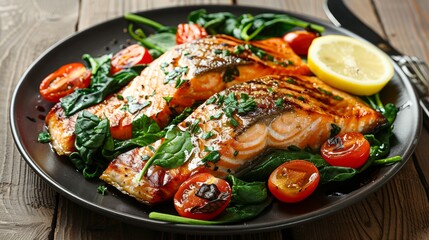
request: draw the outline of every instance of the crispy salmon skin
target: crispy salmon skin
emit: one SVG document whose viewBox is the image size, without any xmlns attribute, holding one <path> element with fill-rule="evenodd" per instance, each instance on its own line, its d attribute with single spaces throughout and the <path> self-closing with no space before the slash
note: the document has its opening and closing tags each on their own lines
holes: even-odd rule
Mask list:
<svg viewBox="0 0 429 240">
<path fill-rule="evenodd" d="M 235 85 L 213 96 L 200 106 L 186 119 L 177 126 L 180 131 L 190 133 L 193 147 L 185 163 L 181 166 L 169 169 L 154 165 L 142 176 L 141 171 L 146 163 L 154 154 L 164 140 L 159 140 L 151 146 L 135 149 L 120 155 L 117 159 L 113 160 L 101 176 L 101 179 L 127 194 L 146 204 L 155 204 L 171 199 L 181 183 L 194 174 L 200 172 L 209 172 L 219 177 L 224 177 L 229 174 L 239 175 L 242 169 L 251 168 L 254 161 L 262 154 L 271 149 L 286 149 L 290 146 L 317 149 L 329 138 L 334 124 L 341 128 L 341 132 L 370 132 L 386 123 L 386 119 L 378 112 L 368 106 L 358 98 L 330 87 L 315 77 L 294 75 L 285 76 L 272 75 Z"/>
<path fill-rule="evenodd" d="M 99 117 L 107 117 L 110 123 L 112 136 L 117 139 L 127 139 L 131 137 L 131 124 L 136 115 L 144 114 L 155 120 L 161 127 L 165 127 L 173 115 L 181 112 L 184 108 L 189 107 L 198 101 L 202 101 L 232 85 L 270 74 L 310 74 L 308 67 L 301 60 L 282 39 L 276 38 L 246 43 L 231 37 L 219 35 L 176 46 L 151 63 L 142 73 L 116 94 L 110 97 L 101 103 L 86 109 Z M 74 129 L 76 114 L 72 116 L 66 116 L 59 103 L 47 114 L 46 123 L 52 138 L 52 146 L 59 155 L 68 155 L 75 150 L 74 145 Z"/>
</svg>

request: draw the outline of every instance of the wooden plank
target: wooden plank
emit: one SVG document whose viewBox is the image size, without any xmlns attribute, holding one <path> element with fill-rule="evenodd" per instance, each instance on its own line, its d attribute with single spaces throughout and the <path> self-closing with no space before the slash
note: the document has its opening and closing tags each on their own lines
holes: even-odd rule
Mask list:
<svg viewBox="0 0 429 240">
<path fill-rule="evenodd" d="M 74 26 L 78 16 L 77 1 L 72 1 L 61 3 L 68 8 L 64 9 L 55 1 L 49 5 L 45 5 L 43 1 L 5 0 L 0 2 L 0 82 L 0 93 L 2 97 L 0 123 L 2 127 L 0 131 L 0 170 L 0 239 L 48 239 L 51 229 L 52 219 L 56 203 L 56 193 L 32 171 L 22 158 L 14 144 L 9 126 L 9 104 L 14 87 L 28 66 L 48 47 L 64 37 L 74 32 Z"/>
<path fill-rule="evenodd" d="M 429 63 L 429 47 L 428 43 L 429 39 L 429 23 L 428 18 L 429 4 L 428 0 L 403 1 L 397 1 L 381 0 L 379 1 L 374 1 L 378 10 L 380 19 L 384 26 L 385 31 L 390 42 L 405 54 L 413 55 L 422 58 L 425 62 Z"/>
<path fill-rule="evenodd" d="M 376 1 L 377 7 L 379 11 L 380 18 L 383 23 L 385 30 L 390 41 L 394 46 L 398 46 L 399 50 L 406 54 L 417 56 L 422 59 L 427 63 L 429 63 L 429 25 L 427 13 L 429 10 L 429 1 L 397 1 L 393 2 L 389 1 Z M 429 138 L 428 130 L 423 129 L 418 146 L 415 153 L 417 166 L 423 183 L 426 187 L 427 194 L 429 197 L 429 189 L 428 185 L 429 181 L 429 162 L 427 159 L 427 149 Z"/>
</svg>

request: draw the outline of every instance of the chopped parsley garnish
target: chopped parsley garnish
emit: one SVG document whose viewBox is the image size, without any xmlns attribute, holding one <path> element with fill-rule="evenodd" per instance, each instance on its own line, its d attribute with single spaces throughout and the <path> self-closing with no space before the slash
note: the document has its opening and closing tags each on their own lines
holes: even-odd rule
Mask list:
<svg viewBox="0 0 429 240">
<path fill-rule="evenodd" d="M 304 102 L 305 100 L 305 98 L 301 96 L 299 96 L 296 98 Z"/>
<path fill-rule="evenodd" d="M 232 116 L 229 120 L 229 122 L 233 127 L 237 127 L 239 124 Z"/>
<path fill-rule="evenodd" d="M 166 69 L 169 65 L 169 63 L 165 62 L 164 62 L 159 66 L 161 66 L 161 70 L 163 71 L 165 75 L 168 75 L 168 71 Z"/>
<path fill-rule="evenodd" d="M 244 115 L 254 110 L 257 106 L 257 105 L 253 98 L 249 97 L 249 95 L 245 93 L 241 93 L 238 101 L 236 98 L 235 93 L 231 92 L 227 96 L 219 94 L 210 98 L 208 101 L 211 104 L 224 105 L 222 110 L 225 115 L 228 119 L 230 124 L 235 127 L 240 124 L 233 118 L 233 114 L 236 113 L 240 115 Z M 212 119 L 217 119 L 221 117 L 222 113 L 216 113 L 209 118 Z"/>
<path fill-rule="evenodd" d="M 222 54 L 223 51 L 220 49 L 216 49 L 215 48 L 214 53 L 218 55 L 221 54 Z"/>
<path fill-rule="evenodd" d="M 189 130 L 192 134 L 196 134 L 200 132 L 201 129 L 199 125 L 200 121 L 200 119 L 195 120 L 191 125 L 190 124 Z"/>
<path fill-rule="evenodd" d="M 332 94 L 332 92 L 326 90 L 320 87 L 316 88 L 323 94 L 329 96 L 333 95 Z"/>
<path fill-rule="evenodd" d="M 287 83 L 292 84 L 296 84 L 296 83 L 295 79 L 291 78 L 288 78 L 286 81 Z"/>
<path fill-rule="evenodd" d="M 122 95 L 118 94 L 117 93 L 116 98 L 119 100 L 124 100 L 124 97 Z"/>
<path fill-rule="evenodd" d="M 225 82 L 230 82 L 234 80 L 235 78 L 239 76 L 239 71 L 237 67 L 235 66 L 231 66 L 226 68 L 224 73 L 222 77 L 222 81 Z"/>
<path fill-rule="evenodd" d="M 257 107 L 257 105 L 253 98 L 249 97 L 250 96 L 244 93 L 241 93 L 240 98 L 238 101 L 238 104 L 237 109 L 239 114 L 245 114 L 253 110 Z"/>
<path fill-rule="evenodd" d="M 207 132 L 202 135 L 202 139 L 204 139 L 205 140 L 210 138 L 214 136 L 214 133 L 212 131 L 208 131 L 210 132 Z"/>
<path fill-rule="evenodd" d="M 276 107 L 278 108 L 282 108 L 283 106 L 284 101 L 283 98 L 278 98 L 275 102 Z"/>
<path fill-rule="evenodd" d="M 171 71 L 169 72 L 164 80 L 164 84 L 167 84 L 171 82 L 175 82 L 175 88 L 178 88 L 186 82 L 190 81 L 182 78 L 188 71 L 188 67 L 186 66 L 183 67 L 176 67 Z"/>
<path fill-rule="evenodd" d="M 166 96 L 168 97 L 163 97 L 164 100 L 168 103 L 174 98 L 172 97 Z"/>
<path fill-rule="evenodd" d="M 51 141 L 51 137 L 49 133 L 50 132 L 40 132 L 38 136 L 37 142 L 38 141 L 40 143 L 49 143 Z"/>
<path fill-rule="evenodd" d="M 211 147 L 205 147 L 205 151 L 209 153 L 201 160 L 201 161 L 205 163 L 207 162 L 211 162 L 215 163 L 220 160 L 220 152 L 217 150 L 215 150 Z"/>
<path fill-rule="evenodd" d="M 142 103 L 139 103 L 138 100 L 131 96 L 126 97 L 126 98 L 128 102 L 129 103 L 125 104 L 123 109 L 126 110 L 132 114 L 133 114 L 146 107 L 150 105 L 151 103 L 151 101 L 146 101 Z"/>
<path fill-rule="evenodd" d="M 217 119 L 218 119 L 224 114 L 221 112 L 217 112 L 219 113 L 216 113 L 210 116 L 210 120 Z"/>
<path fill-rule="evenodd" d="M 98 185 L 97 192 L 100 194 L 105 195 L 106 193 L 107 187 L 105 186 L 100 185 L 99 187 Z"/>
<path fill-rule="evenodd" d="M 340 96 L 336 95 L 332 97 L 334 98 L 333 99 L 340 101 L 341 101 L 344 99 Z"/>
<path fill-rule="evenodd" d="M 216 102 L 217 100 L 216 96 L 213 96 L 209 98 L 206 102 L 206 104 L 212 104 Z"/>
<path fill-rule="evenodd" d="M 233 154 L 234 157 L 238 155 L 239 153 L 239 151 L 235 150 Z"/>
<path fill-rule="evenodd" d="M 240 54 L 244 52 L 245 49 L 243 45 L 237 45 L 234 49 L 234 53 L 236 54 Z"/>
</svg>

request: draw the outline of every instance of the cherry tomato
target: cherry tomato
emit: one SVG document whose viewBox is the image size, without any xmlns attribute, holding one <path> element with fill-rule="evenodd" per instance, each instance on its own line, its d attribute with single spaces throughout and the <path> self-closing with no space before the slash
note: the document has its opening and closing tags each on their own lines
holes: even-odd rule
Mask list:
<svg viewBox="0 0 429 240">
<path fill-rule="evenodd" d="M 320 179 L 320 175 L 318 170 L 316 166 L 310 162 L 303 160 L 293 160 L 284 163 L 275 169 L 271 174 L 268 181 L 268 187 L 271 193 L 279 200 L 283 202 L 290 203 L 299 202 L 306 198 L 313 193 L 316 188 L 318 184 Z"/>
<path fill-rule="evenodd" d="M 53 102 L 57 102 L 63 97 L 68 95 L 73 92 L 78 88 L 86 88 L 89 86 L 91 79 L 91 72 L 81 63 L 71 63 L 62 66 L 54 72 L 47 76 L 41 83 L 39 87 L 39 91 L 41 95 L 45 100 Z"/>
<path fill-rule="evenodd" d="M 147 49 L 142 46 L 138 44 L 133 44 L 115 54 L 112 58 L 111 63 L 111 73 L 112 75 L 122 70 L 123 69 L 132 67 L 136 65 L 143 64 L 147 64 L 153 61 L 152 57 Z"/>
<path fill-rule="evenodd" d="M 186 42 L 190 42 L 197 39 L 203 38 L 207 36 L 207 33 L 205 29 L 201 26 L 197 24 L 193 24 L 181 23 L 183 24 L 179 24 L 177 29 L 176 36 L 176 42 L 177 44 L 181 44 Z"/>
<path fill-rule="evenodd" d="M 357 132 L 350 132 L 341 134 L 329 139 L 322 145 L 321 150 L 321 154 L 324 159 L 330 164 L 334 166 L 338 166 L 355 168 L 359 168 L 366 162 L 369 157 L 370 153 L 370 144 L 364 137 L 361 133 Z"/>
<path fill-rule="evenodd" d="M 295 32 L 291 32 L 284 34 L 283 38 L 290 46 L 296 54 L 301 55 L 307 55 L 308 51 L 309 48 L 313 40 L 318 36 L 317 34 L 313 32 L 303 31 L 293 31 Z"/>
<path fill-rule="evenodd" d="M 222 179 L 214 177 L 214 176 L 208 173 L 198 173 L 184 182 L 176 193 L 174 199 L 174 204 L 177 211 L 181 216 L 195 219 L 206 220 L 212 219 L 220 214 L 230 202 L 232 191 L 228 182 Z"/>
</svg>

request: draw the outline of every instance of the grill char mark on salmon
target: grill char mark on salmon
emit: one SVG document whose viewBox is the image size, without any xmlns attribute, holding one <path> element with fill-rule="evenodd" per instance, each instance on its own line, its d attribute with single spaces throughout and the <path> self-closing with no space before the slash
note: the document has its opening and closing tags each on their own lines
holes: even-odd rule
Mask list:
<svg viewBox="0 0 429 240">
<path fill-rule="evenodd" d="M 155 120 L 161 127 L 165 127 L 171 119 L 172 115 L 179 113 L 185 108 L 191 106 L 198 101 L 202 101 L 232 85 L 270 74 L 310 74 L 309 69 L 282 39 L 276 38 L 246 43 L 228 36 L 214 36 L 177 46 L 168 51 L 152 63 L 137 77 L 119 92 L 101 103 L 86 109 L 100 118 L 106 116 L 110 122 L 112 137 L 119 139 L 129 139 L 131 135 L 131 124 L 135 116 L 139 114 L 144 114 Z M 77 114 L 67 117 L 59 103 L 51 109 L 46 118 L 46 123 L 52 138 L 52 146 L 59 155 L 68 155 L 75 150 L 74 145 L 74 128 Z M 136 101 L 132 104 L 147 106 L 132 112 L 125 110 L 130 101 Z M 117 94 L 123 97 L 118 99 Z M 167 102 L 166 97 L 172 100 Z"/>
<path fill-rule="evenodd" d="M 379 113 L 368 106 L 358 98 L 332 88 L 325 84 L 315 77 L 303 76 L 280 76 L 274 75 L 235 85 L 216 95 L 225 98 L 232 93 L 238 100 L 246 95 L 255 100 L 256 108 L 245 114 L 235 114 L 234 118 L 237 123 L 234 127 L 225 111 L 226 106 L 210 99 L 199 107 L 183 122 L 178 125 L 181 130 L 189 131 L 190 126 L 197 122 L 200 129 L 199 133 L 191 135 L 194 148 L 192 155 L 186 163 L 179 167 L 168 170 L 158 166 L 152 166 L 139 182 L 136 179 L 146 162 L 141 159 L 149 159 L 154 153 L 152 149 L 157 149 L 164 140 L 159 140 L 150 147 L 137 148 L 121 155 L 111 163 L 101 176 L 102 180 L 142 202 L 150 205 L 162 202 L 172 198 L 180 185 L 184 181 L 192 175 L 199 172 L 209 172 L 219 177 L 224 177 L 228 174 L 240 175 L 241 171 L 251 168 L 259 156 L 272 149 L 286 149 L 292 145 L 302 148 L 309 147 L 317 150 L 330 136 L 333 123 L 341 128 L 341 133 L 356 131 L 364 133 L 370 132 L 386 123 L 385 118 Z M 220 159 L 215 163 L 201 161 L 208 154 L 207 145 L 220 153 Z M 204 140 L 201 135 L 210 131 L 214 136 Z"/>
</svg>

